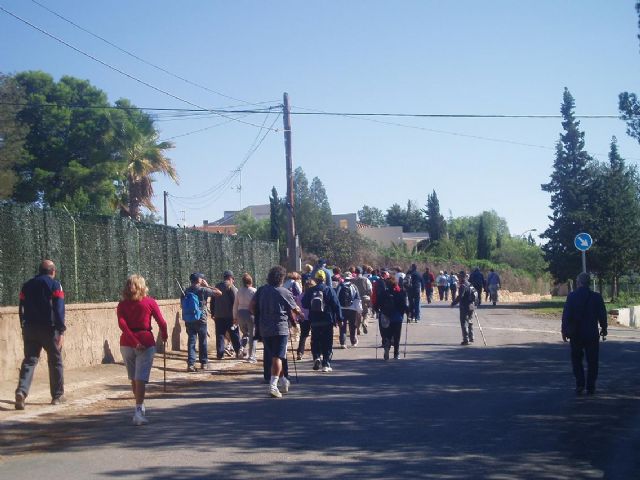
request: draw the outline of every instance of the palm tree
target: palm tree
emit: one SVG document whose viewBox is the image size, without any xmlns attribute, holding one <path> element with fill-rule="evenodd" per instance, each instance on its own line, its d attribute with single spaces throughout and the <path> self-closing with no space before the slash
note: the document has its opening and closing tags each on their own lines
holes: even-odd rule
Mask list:
<svg viewBox="0 0 640 480">
<path fill-rule="evenodd" d="M 139 110 L 126 109 L 125 113 L 127 118 L 121 129 L 123 139 L 120 154 L 125 166 L 125 172 L 123 199 L 121 203 L 121 214 L 136 220 L 141 219 L 141 208 L 144 207 L 155 213 L 156 209 L 152 202 L 153 192 L 153 174 L 160 173 L 167 175 L 177 183 L 178 176 L 171 159 L 165 155 L 165 151 L 174 147 L 173 143 L 168 141 L 158 142 L 158 133 L 153 124 L 153 119 L 147 114 Z M 119 100 L 116 105 L 129 107 L 124 100 Z"/>
</svg>

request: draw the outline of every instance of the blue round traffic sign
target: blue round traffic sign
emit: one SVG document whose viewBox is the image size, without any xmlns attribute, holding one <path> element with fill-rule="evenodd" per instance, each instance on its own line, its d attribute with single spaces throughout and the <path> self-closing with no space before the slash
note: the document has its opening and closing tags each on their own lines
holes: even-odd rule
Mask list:
<svg viewBox="0 0 640 480">
<path fill-rule="evenodd" d="M 592 246 L 593 242 L 592 237 L 587 233 L 579 233 L 574 240 L 574 244 L 577 249 L 581 251 L 586 251 Z"/>
</svg>

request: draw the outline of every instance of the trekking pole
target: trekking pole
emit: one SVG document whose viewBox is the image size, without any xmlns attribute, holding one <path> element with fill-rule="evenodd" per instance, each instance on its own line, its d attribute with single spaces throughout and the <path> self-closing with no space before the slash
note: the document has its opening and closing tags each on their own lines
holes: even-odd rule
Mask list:
<svg viewBox="0 0 640 480">
<path fill-rule="evenodd" d="M 407 348 L 408 334 L 409 317 L 407 315 L 407 323 L 405 329 L 405 338 L 404 349 L 403 358 L 406 359 Z"/>
<path fill-rule="evenodd" d="M 183 296 L 185 295 L 185 292 L 178 279 L 176 278 L 174 279 L 178 286 Z"/>
<path fill-rule="evenodd" d="M 164 376 L 163 383 L 163 390 L 166 394 L 167 389 L 166 374 L 166 341 L 164 341 L 163 344 L 163 378 Z"/>
<path fill-rule="evenodd" d="M 378 339 L 377 341 L 378 335 L 378 331 L 380 324 L 379 313 L 376 314 L 376 319 L 378 324 L 375 330 L 375 349 L 376 361 L 378 358 Z"/>
<path fill-rule="evenodd" d="M 289 335 L 291 347 L 291 352 L 293 361 L 294 369 L 296 380 L 296 384 L 300 383 L 299 382 L 297 371 L 297 367 L 295 355 L 294 350 L 293 341 L 291 333 L 291 331 L 289 328 Z"/>
<path fill-rule="evenodd" d="M 485 346 L 488 346 L 486 340 L 482 327 L 476 312 L 477 311 L 473 310 L 474 314 L 475 317 L 478 324 L 479 329 L 481 333 L 483 340 Z"/>
</svg>

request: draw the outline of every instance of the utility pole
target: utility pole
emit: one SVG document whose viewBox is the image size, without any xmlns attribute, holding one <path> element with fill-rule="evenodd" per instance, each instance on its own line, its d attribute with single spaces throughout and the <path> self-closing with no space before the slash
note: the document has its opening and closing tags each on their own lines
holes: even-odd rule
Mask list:
<svg viewBox="0 0 640 480">
<path fill-rule="evenodd" d="M 164 225 L 167 226 L 168 224 L 167 214 L 167 210 L 168 192 L 166 191 L 163 192 L 164 208 Z"/>
<path fill-rule="evenodd" d="M 287 270 L 292 271 L 297 271 L 297 258 L 295 220 L 294 216 L 295 210 L 292 160 L 291 147 L 291 127 L 289 98 L 286 91 L 283 96 L 283 113 L 284 131 L 287 181 L 287 199 L 286 203 L 287 209 Z"/>
</svg>

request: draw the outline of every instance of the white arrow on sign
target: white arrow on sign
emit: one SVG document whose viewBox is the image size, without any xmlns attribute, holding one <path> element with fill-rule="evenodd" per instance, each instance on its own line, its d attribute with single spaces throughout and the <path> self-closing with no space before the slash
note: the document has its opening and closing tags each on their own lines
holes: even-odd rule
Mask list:
<svg viewBox="0 0 640 480">
<path fill-rule="evenodd" d="M 581 245 L 581 246 L 585 247 L 589 246 L 589 242 L 583 237 L 579 237 L 579 239 L 578 239 Z"/>
</svg>

